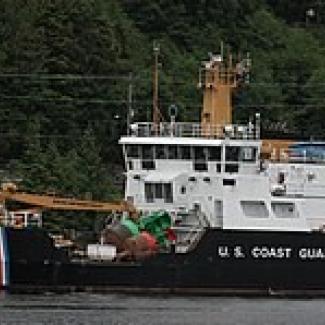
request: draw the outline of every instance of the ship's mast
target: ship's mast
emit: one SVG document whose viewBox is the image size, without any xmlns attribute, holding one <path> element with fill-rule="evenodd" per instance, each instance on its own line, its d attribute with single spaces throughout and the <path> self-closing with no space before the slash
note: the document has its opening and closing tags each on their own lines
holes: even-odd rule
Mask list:
<svg viewBox="0 0 325 325">
<path fill-rule="evenodd" d="M 238 88 L 241 84 L 249 82 L 249 75 L 251 63 L 248 53 L 245 59 L 237 58 L 236 63 L 233 62 L 233 56 L 229 53 L 226 57 L 223 53 L 223 47 L 222 45 L 221 55 L 214 55 L 210 54 L 210 60 L 203 62 L 203 68 L 200 69 L 200 76 L 199 87 L 203 89 L 203 107 L 201 115 L 201 123 L 202 135 L 207 136 L 214 136 L 218 130 L 225 129 L 225 126 L 232 124 L 232 95 L 234 90 Z M 289 146 L 294 141 L 287 139 L 263 139 L 261 153 L 263 158 L 275 160 L 280 160 L 282 153 L 286 152 Z"/>
<path fill-rule="evenodd" d="M 161 114 L 159 108 L 159 66 L 158 68 L 159 62 L 159 57 L 160 49 L 159 44 L 155 43 L 154 42 L 153 49 L 154 58 L 153 75 L 153 122 L 156 130 L 158 130 L 159 125 L 161 117 Z"/>
<path fill-rule="evenodd" d="M 199 85 L 203 90 L 203 107 L 201 115 L 201 124 L 203 130 L 211 129 L 214 127 L 223 127 L 232 123 L 232 92 L 243 82 L 247 81 L 250 64 L 249 56 L 244 60 L 237 59 L 239 60 L 234 64 L 232 55 L 228 54 L 228 58 L 224 58 L 223 55 L 214 55 L 210 54 L 210 60 L 203 62 L 203 67 L 200 71 L 200 80 Z"/>
</svg>

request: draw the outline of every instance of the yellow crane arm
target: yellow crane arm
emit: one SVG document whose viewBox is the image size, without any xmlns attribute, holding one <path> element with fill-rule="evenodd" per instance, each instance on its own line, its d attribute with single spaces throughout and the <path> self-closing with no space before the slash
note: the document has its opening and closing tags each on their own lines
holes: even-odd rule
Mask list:
<svg viewBox="0 0 325 325">
<path fill-rule="evenodd" d="M 80 200 L 69 198 L 65 198 L 53 196 L 36 194 L 21 193 L 17 192 L 2 191 L 0 194 L 0 199 L 3 203 L 8 200 L 27 204 L 35 207 L 36 206 L 44 209 L 61 210 L 88 211 L 109 212 L 113 211 L 120 212 L 128 211 L 129 212 L 133 212 L 135 211 L 134 207 L 126 202 L 121 201 L 119 202 L 102 202 L 87 200 Z"/>
</svg>

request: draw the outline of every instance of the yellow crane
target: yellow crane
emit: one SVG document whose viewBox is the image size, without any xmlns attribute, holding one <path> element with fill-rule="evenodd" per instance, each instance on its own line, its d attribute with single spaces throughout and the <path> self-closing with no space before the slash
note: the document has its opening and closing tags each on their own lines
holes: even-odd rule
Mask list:
<svg viewBox="0 0 325 325">
<path fill-rule="evenodd" d="M 133 205 L 127 202 L 123 201 L 104 202 L 89 200 L 81 200 L 72 198 L 68 198 L 52 195 L 34 194 L 21 192 L 17 191 L 16 185 L 12 183 L 7 183 L 2 185 L 2 189 L 0 192 L 0 203 L 2 204 L 2 208 L 4 212 L 6 211 L 5 207 L 7 201 L 22 203 L 30 207 L 28 210 L 16 211 L 12 213 L 19 214 L 28 212 L 33 211 L 40 213 L 43 210 L 54 210 L 77 211 L 115 212 L 121 213 L 125 212 L 135 216 L 136 211 Z M 4 218 L 6 213 L 2 213 Z"/>
</svg>

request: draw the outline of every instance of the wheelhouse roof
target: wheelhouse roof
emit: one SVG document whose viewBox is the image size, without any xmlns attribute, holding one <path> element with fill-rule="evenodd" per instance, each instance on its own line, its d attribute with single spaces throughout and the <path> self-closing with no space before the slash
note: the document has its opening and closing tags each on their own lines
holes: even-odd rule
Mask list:
<svg viewBox="0 0 325 325">
<path fill-rule="evenodd" d="M 143 145 L 141 144 L 162 145 L 166 144 L 173 145 L 201 146 L 219 146 L 223 145 L 236 146 L 252 146 L 259 147 L 261 144 L 261 140 L 250 140 L 228 139 L 229 138 L 223 139 L 217 139 L 199 138 L 163 137 L 137 137 L 127 136 L 123 137 L 119 140 L 119 144 L 136 144 Z"/>
</svg>

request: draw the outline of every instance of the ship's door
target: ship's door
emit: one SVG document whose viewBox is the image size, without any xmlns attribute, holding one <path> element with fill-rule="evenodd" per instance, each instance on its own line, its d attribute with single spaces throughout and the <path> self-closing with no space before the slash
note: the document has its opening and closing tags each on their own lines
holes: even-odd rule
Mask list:
<svg viewBox="0 0 325 325">
<path fill-rule="evenodd" d="M 221 200 L 215 200 L 215 223 L 216 227 L 218 227 L 222 228 L 223 224 L 223 201 Z"/>
</svg>

